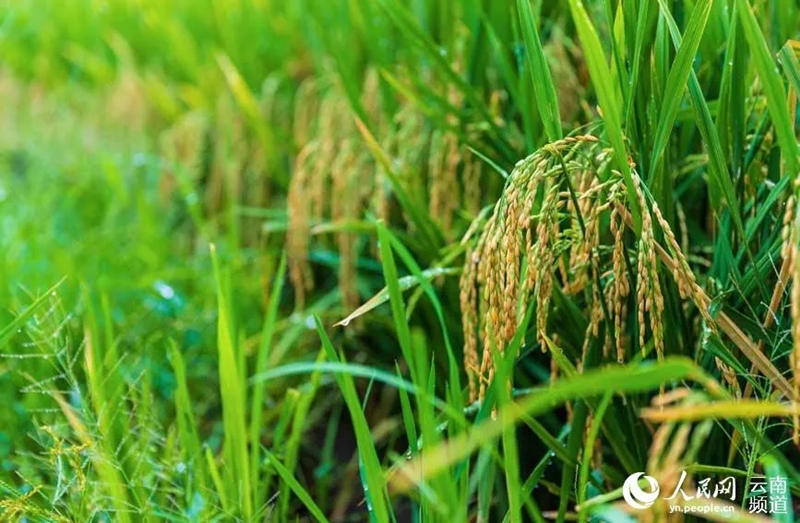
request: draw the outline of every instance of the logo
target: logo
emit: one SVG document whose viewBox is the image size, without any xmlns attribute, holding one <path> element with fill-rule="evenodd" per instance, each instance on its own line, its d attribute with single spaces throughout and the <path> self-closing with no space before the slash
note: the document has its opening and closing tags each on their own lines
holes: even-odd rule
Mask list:
<svg viewBox="0 0 800 523">
<path fill-rule="evenodd" d="M 734 476 L 723 477 L 715 481 L 710 477 L 702 477 L 697 479 L 696 483 L 690 478 L 686 470 L 682 470 L 671 495 L 662 497 L 670 513 L 718 513 L 733 514 L 737 497 L 737 482 Z M 788 478 L 778 475 L 773 476 L 750 476 L 747 484 L 749 493 L 744 498 L 747 502 L 747 511 L 751 514 L 790 514 L 792 502 Z M 630 508 L 637 510 L 649 509 L 659 497 L 661 488 L 657 480 L 643 472 L 636 472 L 627 477 L 622 487 L 622 496 Z M 717 504 L 710 500 L 718 500 Z"/>
<path fill-rule="evenodd" d="M 633 509 L 645 509 L 651 506 L 657 498 L 660 492 L 660 488 L 655 478 L 646 475 L 642 472 L 638 472 L 630 475 L 625 481 L 622 488 L 623 498 Z M 650 488 L 648 493 L 639 486 L 639 479 L 643 477 L 648 483 Z"/>
</svg>

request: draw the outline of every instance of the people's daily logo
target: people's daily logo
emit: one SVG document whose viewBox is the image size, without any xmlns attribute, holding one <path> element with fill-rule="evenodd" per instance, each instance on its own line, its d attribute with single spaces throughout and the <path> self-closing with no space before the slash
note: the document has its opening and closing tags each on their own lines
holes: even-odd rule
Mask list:
<svg viewBox="0 0 800 523">
<path fill-rule="evenodd" d="M 660 492 L 660 488 L 655 478 L 645 475 L 641 471 L 628 476 L 623 485 L 622 490 L 624 500 L 633 508 L 638 509 L 645 509 L 651 506 L 657 498 Z M 639 484 L 640 477 L 646 480 L 649 485 L 648 491 L 645 491 Z"/>
<path fill-rule="evenodd" d="M 676 485 L 663 493 L 662 500 L 670 513 L 709 513 L 713 512 L 732 513 L 738 503 L 736 478 L 729 476 L 714 481 L 711 477 L 697 478 L 696 484 L 692 482 L 686 471 L 682 470 Z M 789 484 L 786 477 L 778 475 L 768 477 L 755 475 L 744 482 L 746 506 L 742 507 L 752 514 L 788 514 L 791 506 Z M 622 487 L 622 495 L 626 503 L 634 510 L 644 510 L 653 506 L 661 494 L 661 487 L 656 479 L 641 472 L 635 472 L 626 478 Z"/>
</svg>

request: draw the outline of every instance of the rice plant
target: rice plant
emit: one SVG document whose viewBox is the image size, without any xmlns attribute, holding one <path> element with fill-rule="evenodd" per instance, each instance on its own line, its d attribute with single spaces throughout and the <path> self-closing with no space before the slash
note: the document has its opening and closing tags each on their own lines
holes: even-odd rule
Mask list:
<svg viewBox="0 0 800 523">
<path fill-rule="evenodd" d="M 792 522 L 800 513 L 800 221 L 797 211 L 800 7 L 784 0 L 479 1 L 315 0 L 19 1 L 0 4 L 0 295 L 0 386 L 8 407 L 0 411 L 0 519 L 10 521 L 674 521 L 695 519 Z"/>
</svg>

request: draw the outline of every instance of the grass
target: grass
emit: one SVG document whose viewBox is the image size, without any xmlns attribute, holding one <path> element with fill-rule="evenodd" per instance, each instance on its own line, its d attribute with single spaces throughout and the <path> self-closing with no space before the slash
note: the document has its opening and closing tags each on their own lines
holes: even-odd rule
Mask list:
<svg viewBox="0 0 800 523">
<path fill-rule="evenodd" d="M 489 2 L 442 0 L 153 1 L 19 0 L 0 7 L 0 269 L 0 389 L 9 407 L 0 411 L 0 519 L 11 521 L 652 521 L 670 518 L 668 496 L 685 470 L 690 494 L 705 479 L 736 478 L 738 495 L 724 501 L 738 521 L 758 521 L 747 499 L 754 481 L 787 478 L 787 491 L 771 494 L 775 521 L 792 522 L 800 513 L 800 261 L 797 211 L 800 7 L 780 0 Z M 644 512 L 625 504 L 622 485 L 636 471 L 657 479 L 663 495 Z"/>
</svg>

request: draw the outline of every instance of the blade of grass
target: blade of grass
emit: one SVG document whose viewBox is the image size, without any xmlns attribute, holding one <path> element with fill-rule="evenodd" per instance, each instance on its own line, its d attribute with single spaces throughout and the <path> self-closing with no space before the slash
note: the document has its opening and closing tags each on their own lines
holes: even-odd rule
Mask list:
<svg viewBox="0 0 800 523">
<path fill-rule="evenodd" d="M 580 452 L 588 414 L 588 405 L 584 402 L 575 402 L 573 408 L 573 414 L 571 422 L 569 435 L 567 440 L 566 451 L 571 460 L 577 461 L 578 456 Z M 576 473 L 579 471 L 574 467 L 563 467 L 561 473 L 561 481 L 559 493 L 559 498 L 558 511 L 556 519 L 557 523 L 563 523 L 566 519 L 568 507 L 572 492 L 576 483 Z"/>
<path fill-rule="evenodd" d="M 406 247 L 380 222 L 377 226 L 380 241 L 387 239 L 391 242 L 392 248 L 396 251 L 407 268 L 417 280 L 432 304 L 438 320 L 447 353 L 448 362 L 450 394 L 451 401 L 457 402 L 456 408 L 460 413 L 463 409 L 461 384 L 459 374 L 459 368 L 450 340 L 450 335 L 446 323 L 443 307 L 432 285 Z"/>
<path fill-rule="evenodd" d="M 364 492 L 367 500 L 367 506 L 370 516 L 381 522 L 389 521 L 390 507 L 387 501 L 386 486 L 381 465 L 376 452 L 369 427 L 361 406 L 352 377 L 347 374 L 337 374 L 336 378 L 348 409 L 356 438 L 358 451 L 362 467 Z M 317 330 L 328 359 L 333 362 L 341 362 L 341 358 L 337 354 L 318 316 L 314 315 Z"/>
<path fill-rule="evenodd" d="M 424 281 L 428 281 L 440 276 L 460 274 L 461 268 L 451 268 L 433 267 L 420 272 L 420 275 L 414 274 L 400 278 L 398 282 L 400 290 L 403 291 L 410 289 Z M 389 300 L 388 288 L 385 285 L 381 290 L 343 319 L 334 324 L 333 326 L 348 326 L 350 322 L 357 318 L 366 314 Z"/>
<path fill-rule="evenodd" d="M 219 363 L 220 394 L 222 399 L 223 421 L 225 439 L 224 452 L 226 459 L 227 486 L 232 488 L 236 501 L 247 519 L 253 515 L 253 502 L 249 469 L 245 407 L 246 396 L 242 378 L 244 370 L 239 368 L 241 360 L 237 350 L 234 331 L 231 323 L 232 313 L 228 300 L 228 292 L 225 287 L 223 271 L 217 256 L 216 247 L 211 243 L 210 250 L 216 284 L 218 308 L 217 343 Z"/>
<path fill-rule="evenodd" d="M 565 401 L 592 397 L 611 391 L 619 393 L 648 391 L 675 380 L 702 377 L 702 372 L 688 359 L 681 357 L 668 357 L 657 363 L 634 364 L 623 366 L 611 366 L 599 368 L 571 378 L 557 381 L 549 386 L 535 389 L 529 396 L 505 406 L 503 415 L 475 426 L 469 432 L 458 435 L 435 447 L 426 449 L 418 458 L 401 466 L 392 473 L 389 482 L 393 492 L 405 492 L 418 482 L 440 472 L 453 463 L 465 458 L 477 449 L 498 437 L 506 426 L 517 422 L 525 415 L 536 415 L 551 409 Z"/>
<path fill-rule="evenodd" d="M 577 502 L 580 506 L 586 501 L 588 493 L 587 491 L 592 457 L 595 445 L 594 444 L 602 425 L 602 421 L 606 411 L 613 397 L 613 393 L 607 391 L 603 396 L 595 412 L 583 447 L 584 449 L 583 457 L 580 466 L 577 494 Z M 586 521 L 586 515 L 580 512 L 578 517 L 579 521 Z"/>
<path fill-rule="evenodd" d="M 793 42 L 788 42 L 780 49 L 780 57 L 786 76 L 795 92 L 800 96 L 800 63 L 798 60 L 795 48 L 799 46 L 800 44 Z"/>
<path fill-rule="evenodd" d="M 398 340 L 403 356 L 408 364 L 412 382 L 419 385 L 424 383 L 422 367 L 418 365 L 419 361 L 414 355 L 409 327 L 405 315 L 405 308 L 399 283 L 399 278 L 391 248 L 391 241 L 384 226 L 379 221 L 376 225 L 380 252 L 386 286 L 388 292 L 392 316 Z"/>
<path fill-rule="evenodd" d="M 504 425 L 501 435 L 503 466 L 505 474 L 505 484 L 509 507 L 507 515 L 507 519 L 513 523 L 518 523 L 522 521 L 521 484 L 519 466 L 519 455 L 516 434 L 516 423 L 504 423 L 501 417 L 499 422 Z M 495 360 L 496 375 L 494 383 L 498 398 L 499 417 L 509 413 L 503 407 L 512 401 L 510 391 L 513 380 L 512 374 L 516 351 L 508 350 L 505 354 L 495 353 Z"/>
<path fill-rule="evenodd" d="M 10 340 L 17 332 L 17 331 L 33 314 L 44 302 L 47 299 L 51 297 L 61 284 L 65 281 L 66 277 L 62 277 L 61 279 L 40 296 L 37 298 L 0 331 L 0 349 L 3 349 Z"/>
<path fill-rule="evenodd" d="M 412 382 L 433 396 L 435 365 L 428 366 L 427 350 L 421 337 L 412 338 L 407 319 L 407 312 L 398 283 L 398 274 L 393 252 L 391 235 L 381 221 L 376 223 L 381 261 L 383 267 L 384 277 L 389 294 L 393 321 L 402 352 L 409 367 Z M 426 447 L 435 444 L 440 437 L 436 429 L 437 423 L 431 406 L 418 398 L 417 411 L 422 437 Z M 453 515 L 457 509 L 455 486 L 448 478 L 438 478 L 432 482 L 431 486 L 437 498 L 449 503 L 448 515 Z M 434 303 L 438 301 L 429 282 L 422 278 L 419 268 L 408 254 L 405 259 L 415 270 L 421 285 L 425 288 Z M 449 350 L 450 385 L 457 388 L 451 396 L 461 397 L 461 393 L 453 359 L 452 350 Z M 404 248 L 398 241 L 399 250 L 404 252 Z M 447 337 L 446 327 L 442 334 Z"/>
<path fill-rule="evenodd" d="M 526 47 L 526 55 L 528 59 L 528 68 L 535 96 L 535 100 L 549 141 L 555 141 L 562 138 L 562 132 L 559 108 L 556 92 L 541 42 L 529 0 L 516 0 L 517 8 L 520 19 L 520 23 Z"/>
<path fill-rule="evenodd" d="M 180 350 L 174 340 L 169 340 L 169 358 L 175 378 L 175 415 L 178 431 L 186 461 L 198 465 L 191 468 L 195 473 L 196 488 L 201 491 L 206 489 L 206 481 L 204 472 L 205 468 L 202 464 L 203 454 L 187 383 L 185 363 Z"/>
<path fill-rule="evenodd" d="M 692 48 L 696 52 L 702 33 L 702 27 L 699 34 L 689 34 L 692 24 L 687 29 L 686 34 L 682 37 L 672 16 L 664 0 L 659 0 L 660 11 L 666 22 L 678 54 L 667 82 L 667 93 L 674 87 L 682 94 L 682 88 L 688 77 L 688 86 L 691 100 L 697 116 L 697 125 L 706 144 L 709 155 L 710 180 L 709 189 L 712 205 L 721 217 L 721 205 L 719 201 L 719 194 L 723 197 L 741 238 L 745 239 L 744 228 L 732 180 L 726 162 L 720 139 L 697 77 L 690 64 L 694 56 L 681 58 L 688 60 L 688 64 L 681 64 L 680 67 L 686 67 L 686 76 L 680 70 L 680 83 L 671 86 L 670 79 L 679 64 L 677 63 L 686 44 L 686 38 L 690 36 L 696 40 Z M 663 138 L 662 149 L 666 144 L 667 136 L 674 122 L 674 114 L 672 114 L 672 120 L 668 125 L 667 134 Z M 689 20 L 694 20 L 696 12 L 701 4 L 697 3 Z M 669 103 L 675 103 L 675 111 L 682 95 L 676 95 L 677 100 Z M 656 167 L 658 159 L 654 156 L 650 167 Z M 659 120 L 659 126 L 668 124 Z M 707 22 L 708 13 L 704 15 Z M 711 8 L 706 5 L 706 11 Z"/>
<path fill-rule="evenodd" d="M 295 362 L 275 367 L 250 379 L 253 382 L 274 380 L 282 377 L 307 374 L 311 374 L 315 372 L 320 372 L 336 374 L 343 373 L 355 378 L 363 378 L 383 383 L 404 392 L 418 396 L 423 400 L 438 409 L 451 420 L 458 421 L 462 415 L 449 403 L 440 398 L 430 394 L 407 380 L 386 371 L 377 368 L 359 364 L 338 362 Z"/>
<path fill-rule="evenodd" d="M 205 452 L 206 464 L 208 468 L 213 484 L 221 503 L 223 511 L 230 513 L 231 509 L 230 505 L 228 501 L 227 492 L 214 457 L 209 447 L 206 447 Z"/>
<path fill-rule="evenodd" d="M 682 99 L 694 58 L 697 52 L 708 18 L 712 4 L 712 0 L 698 0 L 688 19 L 688 25 L 678 47 L 674 62 L 668 74 L 651 151 L 650 168 L 655 171 L 667 143 L 668 138 L 672 132 L 679 103 Z M 662 15 L 669 15 L 669 10 L 664 0 L 658 0 Z"/>
<path fill-rule="evenodd" d="M 746 0 L 736 0 L 736 4 L 742 25 L 742 29 L 751 52 L 751 58 L 760 79 L 766 100 L 768 110 L 773 122 L 778 141 L 789 176 L 792 180 L 796 179 L 798 172 L 798 147 L 787 102 L 787 96 L 776 65 L 763 34 L 760 29 L 753 10 Z"/>
<path fill-rule="evenodd" d="M 252 374 L 257 375 L 266 371 L 278 314 L 280 299 L 287 263 L 286 254 L 281 257 L 273 282 L 261 332 L 261 337 L 256 358 L 256 363 Z M 253 385 L 250 415 L 250 424 L 249 439 L 251 447 L 250 456 L 250 464 L 252 476 L 252 483 L 256 493 L 255 506 L 260 506 L 263 501 L 263 492 L 260 481 L 260 470 L 261 434 L 263 419 L 264 381 L 260 380 Z"/>
<path fill-rule="evenodd" d="M 308 386 L 301 391 L 295 407 L 289 436 L 285 448 L 284 456 L 285 470 L 291 477 L 296 467 L 302 436 L 306 425 L 308 413 L 319 386 L 321 373 L 317 370 L 312 373 L 308 382 Z M 285 482 L 281 485 L 280 500 L 280 519 L 285 521 L 289 520 L 288 507 L 288 496 L 286 490 L 289 485 Z M 320 363 L 325 360 L 325 351 L 321 349 L 315 362 Z"/>
<path fill-rule="evenodd" d="M 328 521 L 321 509 L 314 501 L 307 491 L 296 479 L 292 474 L 289 469 L 284 466 L 274 455 L 267 450 L 264 450 L 265 455 L 270 464 L 272 465 L 286 486 L 291 489 L 311 515 L 318 521 L 323 523 Z"/>
<path fill-rule="evenodd" d="M 400 398 L 401 412 L 411 455 L 416 455 L 419 449 L 418 444 L 418 436 L 411 404 L 408 396 L 408 392 L 403 388 L 399 388 L 398 393 Z M 399 367 L 396 362 L 395 366 L 398 379 L 402 379 Z"/>
<path fill-rule="evenodd" d="M 762 464 L 770 485 L 783 481 L 783 488 L 770 488 L 769 498 L 770 506 L 775 507 L 792 507 L 792 501 L 787 476 L 780 463 L 770 452 L 760 457 L 759 460 Z M 773 520 L 779 523 L 794 523 L 795 519 L 792 510 L 774 510 Z"/>
</svg>

